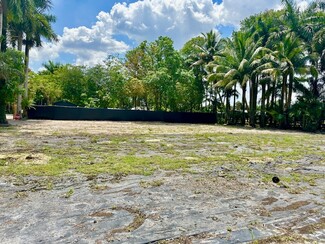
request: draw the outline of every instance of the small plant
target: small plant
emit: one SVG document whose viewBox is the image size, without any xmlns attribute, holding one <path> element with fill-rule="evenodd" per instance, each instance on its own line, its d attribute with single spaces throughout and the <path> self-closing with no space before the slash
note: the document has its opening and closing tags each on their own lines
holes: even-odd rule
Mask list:
<svg viewBox="0 0 325 244">
<path fill-rule="evenodd" d="M 28 197 L 28 193 L 23 191 L 19 192 L 16 192 L 15 198 L 24 198 Z"/>
<path fill-rule="evenodd" d="M 53 182 L 49 181 L 46 186 L 46 189 L 49 190 L 53 190 L 54 187 Z"/>
<path fill-rule="evenodd" d="M 70 198 L 74 193 L 74 189 L 73 188 L 69 189 L 64 195 L 64 198 Z"/>
<path fill-rule="evenodd" d="M 158 187 L 164 184 L 165 183 L 161 180 L 155 180 L 150 182 L 148 181 L 140 181 L 140 183 L 139 183 L 141 187 L 145 188 L 154 187 Z"/>
</svg>

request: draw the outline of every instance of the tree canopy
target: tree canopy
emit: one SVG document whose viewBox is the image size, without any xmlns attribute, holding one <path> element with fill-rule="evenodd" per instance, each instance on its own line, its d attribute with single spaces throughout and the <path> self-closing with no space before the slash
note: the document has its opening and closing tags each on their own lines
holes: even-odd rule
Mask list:
<svg viewBox="0 0 325 244">
<path fill-rule="evenodd" d="M 100 64 L 93 67 L 78 66 L 69 64 L 64 65 L 50 61 L 44 65 L 45 71 L 34 73 L 28 71 L 29 48 L 41 45 L 41 37 L 56 41 L 56 37 L 51 28 L 51 24 L 56 18 L 46 12 L 51 6 L 50 1 L 2 1 L 3 24 L 2 31 L 3 35 L 1 48 L 4 52 L 7 48 L 6 33 L 10 33 L 11 46 L 21 50 L 21 45 L 25 43 L 25 84 L 30 76 L 30 86 L 25 85 L 26 98 L 37 104 L 52 104 L 58 100 L 67 100 L 79 106 L 109 108 L 137 109 L 171 111 L 202 111 L 216 113 L 219 123 L 267 126 L 286 128 L 299 127 L 308 130 L 317 130 L 324 124 L 325 70 L 325 20 L 324 3 L 315 0 L 305 9 L 298 8 L 293 0 L 282 0 L 283 9 L 277 11 L 273 10 L 250 16 L 242 21 L 238 30 L 234 31 L 230 38 L 221 38 L 218 33 L 212 30 L 191 39 L 179 50 L 174 49 L 172 38 L 161 36 L 152 42 L 144 41 L 128 52 L 121 58 L 110 56 Z M 12 15 L 18 16 L 15 20 L 8 17 Z M 28 18 L 18 18 L 22 14 Z"/>
</svg>

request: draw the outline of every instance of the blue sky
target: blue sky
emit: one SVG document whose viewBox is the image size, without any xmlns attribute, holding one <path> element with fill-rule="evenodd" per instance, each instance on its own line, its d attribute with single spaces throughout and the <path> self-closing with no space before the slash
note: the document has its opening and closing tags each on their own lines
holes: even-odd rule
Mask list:
<svg viewBox="0 0 325 244">
<path fill-rule="evenodd" d="M 123 1 L 101 0 L 52 0 L 53 6 L 51 13 L 57 17 L 57 21 L 53 25 L 54 30 L 59 36 L 59 41 L 55 43 L 44 43 L 43 48 L 31 50 L 31 68 L 36 71 L 40 69 L 43 63 L 52 60 L 57 62 L 91 66 L 101 62 L 109 55 L 118 53 L 123 54 L 137 45 L 144 40 L 152 41 L 161 36 L 170 36 L 174 41 L 175 48 L 179 49 L 191 38 L 213 29 L 225 36 L 229 36 L 233 29 L 237 28 L 241 20 L 250 15 L 269 9 L 281 9 L 281 0 L 163 0 L 127 0 Z M 310 0 L 297 0 L 302 6 Z"/>
</svg>

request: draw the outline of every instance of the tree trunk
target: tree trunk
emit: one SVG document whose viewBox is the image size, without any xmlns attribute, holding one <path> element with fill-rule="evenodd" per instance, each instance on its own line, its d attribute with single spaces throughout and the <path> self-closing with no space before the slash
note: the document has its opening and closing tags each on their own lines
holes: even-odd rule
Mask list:
<svg viewBox="0 0 325 244">
<path fill-rule="evenodd" d="M 6 104 L 4 100 L 3 102 L 1 98 L 0 103 L 0 124 L 8 124 L 8 122 L 6 118 Z"/>
<path fill-rule="evenodd" d="M 285 101 L 286 97 L 286 90 L 287 76 L 285 73 L 283 76 L 282 85 L 281 94 L 281 98 L 279 102 L 280 110 L 281 114 L 283 114 L 284 110 Z"/>
<path fill-rule="evenodd" d="M 276 88 L 276 78 L 273 82 L 272 92 L 271 103 L 270 108 L 272 111 L 275 107 L 275 102 Z"/>
<path fill-rule="evenodd" d="M 286 106 L 287 110 L 290 109 L 291 105 L 292 98 L 293 86 L 293 78 L 294 80 L 293 74 L 290 74 L 289 76 L 289 80 L 288 93 L 287 102 Z"/>
<path fill-rule="evenodd" d="M 243 126 L 244 124 L 245 126 L 246 122 L 245 107 L 246 101 L 246 84 L 242 86 L 242 115 L 241 122 Z"/>
<path fill-rule="evenodd" d="M 275 109 L 275 105 L 276 103 L 275 99 L 276 93 L 276 84 L 277 82 L 275 78 L 272 84 L 272 90 L 273 88 L 272 92 L 271 99 L 270 109 L 271 111 Z M 273 125 L 274 119 L 272 115 L 270 118 L 270 125 Z"/>
<path fill-rule="evenodd" d="M 265 124 L 270 124 L 270 121 L 269 120 L 271 116 L 266 112 L 270 111 L 270 107 L 271 95 L 269 92 L 268 95 L 266 97 L 266 101 L 265 116 Z M 266 92 L 269 91 L 270 91 L 271 87 L 271 81 L 268 81 L 266 88 Z"/>
<path fill-rule="evenodd" d="M 1 14 L 0 18 L 1 24 L 0 30 L 1 30 L 0 34 L 2 35 L 1 38 L 1 52 L 5 52 L 7 48 L 7 2 L 3 0 L 1 0 Z"/>
<path fill-rule="evenodd" d="M 289 128 L 290 127 L 289 114 L 289 110 L 291 106 L 292 97 L 293 87 L 293 82 L 294 76 L 293 78 L 293 73 L 291 73 L 290 72 L 289 77 L 288 91 L 287 98 L 285 108 L 285 128 Z"/>
<path fill-rule="evenodd" d="M 262 83 L 262 90 L 261 105 L 261 116 L 260 120 L 261 118 L 260 125 L 261 127 L 265 127 L 265 100 L 266 84 L 264 83 Z"/>
<path fill-rule="evenodd" d="M 254 91 L 253 96 L 253 105 L 254 109 L 253 120 L 253 125 L 255 128 L 256 124 L 256 119 L 257 103 L 258 90 L 259 76 L 257 76 L 255 81 L 254 84 L 254 88 L 253 86 Z"/>
<path fill-rule="evenodd" d="M 255 127 L 255 109 L 256 105 L 254 104 L 255 102 L 255 91 L 256 79 L 254 76 L 250 81 L 250 114 L 250 119 L 249 120 L 250 126 Z"/>
<path fill-rule="evenodd" d="M 20 84 L 19 86 L 19 90 L 17 102 L 17 113 L 21 118 L 22 116 L 22 95 L 20 91 L 23 89 L 23 84 Z M 20 32 L 18 38 L 18 43 L 17 47 L 18 51 L 22 51 L 23 39 L 23 34 L 24 33 Z"/>
<path fill-rule="evenodd" d="M 234 124 L 236 124 L 237 123 L 236 118 L 236 113 L 235 109 L 236 101 L 236 83 L 234 87 L 233 103 L 233 119 L 232 119 Z"/>
<path fill-rule="evenodd" d="M 3 11 L 3 5 L 2 0 L 0 2 L 0 33 L 2 33 L 3 27 L 3 20 L 4 16 Z"/>
<path fill-rule="evenodd" d="M 270 108 L 270 94 L 269 94 L 266 99 L 267 99 L 266 104 L 266 110 L 267 112 Z M 267 90 L 268 92 L 271 88 L 271 83 L 270 80 L 267 84 L 266 92 Z"/>
<path fill-rule="evenodd" d="M 2 95 L 0 98 L 0 124 L 8 124 L 6 117 L 6 101 L 4 97 Z M 5 87 L 6 80 L 2 79 L 0 79 L 0 89 L 3 89 L 4 85 Z"/>
<path fill-rule="evenodd" d="M 18 36 L 17 47 L 18 51 L 22 51 L 23 41 L 23 32 L 19 32 Z"/>
<path fill-rule="evenodd" d="M 24 90 L 23 99 L 26 103 L 28 100 L 28 89 L 29 71 L 29 55 L 30 47 L 27 42 L 25 46 L 25 50 L 24 71 Z M 27 104 L 25 104 L 26 107 L 23 108 L 23 116 L 26 117 L 27 117 Z"/>
<path fill-rule="evenodd" d="M 25 77 L 24 82 L 24 90 L 25 88 L 24 95 L 24 99 L 28 99 L 28 83 L 29 75 L 28 77 L 29 69 L 29 54 L 30 48 L 28 44 L 26 44 L 25 49 L 25 66 L 24 73 Z"/>
<path fill-rule="evenodd" d="M 283 117 L 281 123 L 280 121 L 280 126 L 283 128 L 285 128 L 286 124 L 285 117 L 286 119 L 286 113 L 287 111 L 285 109 L 287 94 L 287 74 L 285 74 L 283 75 L 282 88 L 281 93 L 280 108 L 280 112 Z"/>
<path fill-rule="evenodd" d="M 225 121 L 227 125 L 229 121 L 230 104 L 230 100 L 229 102 L 230 95 L 229 91 L 226 91 L 226 116 Z"/>
</svg>

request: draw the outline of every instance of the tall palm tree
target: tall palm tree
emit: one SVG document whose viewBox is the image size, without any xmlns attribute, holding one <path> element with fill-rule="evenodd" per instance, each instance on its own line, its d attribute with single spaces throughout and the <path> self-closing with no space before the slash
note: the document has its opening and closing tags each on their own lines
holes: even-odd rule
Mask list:
<svg viewBox="0 0 325 244">
<path fill-rule="evenodd" d="M 27 20 L 26 25 L 25 34 L 26 36 L 23 42 L 25 45 L 25 79 L 24 86 L 25 90 L 24 94 L 24 98 L 28 100 L 28 83 L 29 61 L 29 54 L 32 47 L 42 47 L 42 37 L 50 41 L 56 41 L 57 37 L 52 28 L 51 25 L 52 22 L 55 22 L 55 18 L 53 15 L 49 15 L 42 13 L 43 9 L 37 7 L 37 11 Z"/>
<path fill-rule="evenodd" d="M 246 99 L 247 82 L 255 78 L 255 69 L 259 66 L 261 61 L 260 56 L 264 49 L 261 45 L 261 41 L 260 40 L 256 42 L 252 39 L 249 32 L 244 32 L 240 31 L 234 33 L 232 39 L 228 39 L 226 47 L 221 55 L 215 57 L 214 61 L 209 64 L 211 72 L 208 78 L 209 81 L 215 83 L 216 86 L 223 87 L 230 91 L 238 82 L 242 90 L 242 117 L 241 122 L 245 125 L 246 118 L 245 113 L 246 109 L 249 110 Z M 254 97 L 253 90 L 251 90 L 250 96 L 252 101 Z"/>
<path fill-rule="evenodd" d="M 59 68 L 63 66 L 62 64 L 58 62 L 54 62 L 50 60 L 48 62 L 44 63 L 43 62 L 43 66 L 45 69 L 46 70 L 42 72 L 45 73 L 54 74 L 55 71 L 59 69 Z M 95 69 L 97 67 L 96 65 Z M 99 65 L 98 67 L 100 67 Z"/>
<path fill-rule="evenodd" d="M 22 51 L 23 45 L 23 39 L 26 27 L 26 22 L 25 18 L 14 18 L 9 21 L 9 25 L 8 27 L 10 34 L 10 41 L 13 47 L 16 47 L 18 51 Z M 35 5 L 34 0 L 20 0 L 20 1 L 16 3 L 17 4 L 22 16 L 26 17 L 28 16 L 32 16 L 34 12 L 36 6 Z M 22 106 L 22 96 L 21 92 L 23 89 L 23 84 L 20 84 L 19 87 L 17 105 L 17 111 L 19 116 L 21 116 Z"/>
<path fill-rule="evenodd" d="M 325 68 L 325 3 L 320 1 L 316 1 L 311 3 L 307 9 L 303 12 L 302 17 L 302 22 L 303 26 L 308 26 L 310 31 L 308 36 L 309 38 L 307 42 L 309 47 L 307 49 L 309 53 L 310 62 L 315 68 L 313 75 L 309 80 L 310 90 L 316 99 L 320 98 L 322 92 L 325 92 L 324 86 L 325 86 Z"/>
<path fill-rule="evenodd" d="M 294 87 L 295 75 L 299 74 L 304 75 L 311 69 L 305 65 L 309 57 L 304 53 L 305 47 L 301 39 L 293 33 L 289 31 L 285 36 L 284 35 L 280 41 L 274 42 L 273 51 L 268 57 L 269 63 L 265 64 L 266 68 L 264 69 L 263 73 L 273 75 L 274 78 L 281 76 L 281 94 L 279 102 L 279 113 L 282 117 L 280 125 L 282 127 L 289 127 L 289 110 L 291 106 L 292 100 L 292 96 Z"/>
<path fill-rule="evenodd" d="M 0 25 L 1 45 L 1 51 L 4 52 L 7 48 L 7 35 L 8 23 L 10 20 L 10 15 L 12 19 L 17 19 L 21 20 L 24 17 L 21 11 L 20 6 L 20 2 L 25 0 L 0 0 Z"/>
<path fill-rule="evenodd" d="M 211 31 L 206 33 L 202 33 L 202 35 L 204 39 L 203 45 L 201 46 L 197 46 L 197 47 L 200 51 L 199 57 L 198 58 L 192 65 L 192 67 L 198 67 L 202 76 L 202 84 L 204 88 L 205 92 L 205 95 L 206 107 L 208 107 L 208 100 L 211 100 L 211 98 L 216 97 L 214 93 L 214 90 L 209 85 L 209 84 L 204 78 L 207 74 L 207 69 L 206 71 L 205 67 L 209 62 L 213 61 L 214 57 L 215 56 L 219 54 L 224 44 L 224 41 L 219 34 L 212 30 Z M 216 104 L 216 101 L 214 101 L 213 104 Z"/>
<path fill-rule="evenodd" d="M 57 39 L 56 35 L 53 31 L 51 27 L 51 23 L 56 21 L 53 15 L 46 14 L 46 11 L 50 9 L 52 5 L 51 0 L 19 0 L 17 4 L 24 18 L 17 18 L 10 21 L 10 25 L 11 41 L 15 47 L 16 44 L 18 50 L 22 50 L 23 43 L 25 46 L 25 65 L 24 94 L 24 98 L 26 102 L 28 99 L 28 83 L 29 61 L 29 54 L 30 50 L 33 46 L 40 47 L 42 44 L 42 38 L 52 41 Z M 18 111 L 21 112 L 21 96 L 19 93 L 18 98 Z"/>
</svg>

